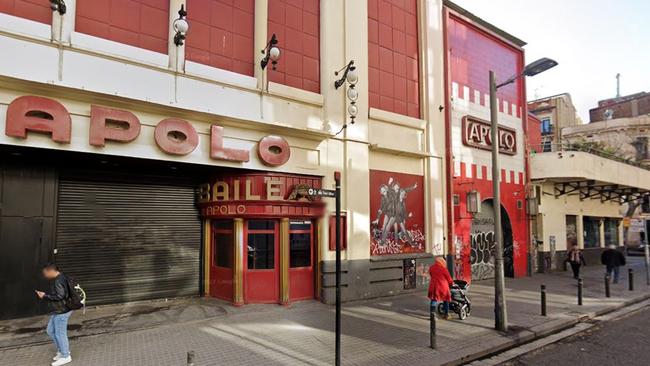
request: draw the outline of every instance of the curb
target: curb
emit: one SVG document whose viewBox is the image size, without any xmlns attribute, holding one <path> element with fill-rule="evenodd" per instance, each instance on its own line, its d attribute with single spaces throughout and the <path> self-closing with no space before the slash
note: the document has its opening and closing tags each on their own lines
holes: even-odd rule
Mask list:
<svg viewBox="0 0 650 366">
<path fill-rule="evenodd" d="M 575 326 L 580 323 L 583 323 L 606 314 L 611 313 L 631 305 L 645 301 L 650 299 L 650 293 L 624 301 L 620 305 L 610 306 L 594 312 L 583 314 L 572 319 L 562 320 L 562 319 L 555 321 L 559 324 L 542 327 L 543 329 L 535 331 L 528 329 L 509 335 L 502 335 L 510 340 L 504 339 L 502 343 L 493 346 L 445 363 L 440 366 L 452 366 L 461 365 L 496 355 L 521 345 L 558 333 Z"/>
</svg>

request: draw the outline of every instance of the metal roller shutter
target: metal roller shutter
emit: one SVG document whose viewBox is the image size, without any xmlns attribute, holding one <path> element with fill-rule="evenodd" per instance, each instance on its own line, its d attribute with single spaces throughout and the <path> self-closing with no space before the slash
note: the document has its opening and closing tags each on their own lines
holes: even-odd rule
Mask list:
<svg viewBox="0 0 650 366">
<path fill-rule="evenodd" d="M 76 176 L 62 176 L 59 180 L 56 240 L 56 261 L 63 271 L 74 277 L 86 290 L 89 304 L 103 304 L 180 296 L 197 295 L 199 290 L 199 260 L 201 240 L 201 225 L 195 205 L 194 185 L 188 184 L 166 184 L 159 181 L 99 180 L 94 174 L 92 179 Z"/>
</svg>

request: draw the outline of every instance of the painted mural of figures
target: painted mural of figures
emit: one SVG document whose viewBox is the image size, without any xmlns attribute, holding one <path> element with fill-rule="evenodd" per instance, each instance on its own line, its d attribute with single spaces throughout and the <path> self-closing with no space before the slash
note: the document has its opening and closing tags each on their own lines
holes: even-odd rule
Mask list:
<svg viewBox="0 0 650 366">
<path fill-rule="evenodd" d="M 410 232 L 406 230 L 405 223 L 407 218 L 412 217 L 412 213 L 407 211 L 406 203 L 406 199 L 408 192 L 415 190 L 417 187 L 417 183 L 410 187 L 402 189 L 399 188 L 399 184 L 397 182 L 393 188 L 397 193 L 397 199 L 395 203 L 395 233 L 400 240 L 406 241 L 412 246 L 414 245 L 413 238 Z"/>
<path fill-rule="evenodd" d="M 394 220 L 394 206 L 392 197 L 393 195 L 390 186 L 393 181 L 392 177 L 388 179 L 388 184 L 382 184 L 379 189 L 381 196 L 381 202 L 379 210 L 378 210 L 376 219 L 371 223 L 374 225 L 378 225 L 383 214 L 383 219 L 381 227 L 381 233 L 382 231 L 381 239 L 379 243 L 380 246 L 384 246 L 386 242 L 386 238 L 389 228 Z"/>
<path fill-rule="evenodd" d="M 376 178 L 371 179 L 371 209 L 374 214 L 371 223 L 371 255 L 396 254 L 410 252 L 421 252 L 425 248 L 423 227 L 424 215 L 422 201 L 423 192 L 416 189 L 422 184 L 418 181 L 419 177 L 398 173 L 394 175 L 387 172 L 377 172 Z"/>
<path fill-rule="evenodd" d="M 371 224 L 378 225 L 383 214 L 381 230 L 381 238 L 379 242 L 379 246 L 386 246 L 387 238 L 392 228 L 396 239 L 408 242 L 412 246 L 414 245 L 413 236 L 406 228 L 405 224 L 407 218 L 412 217 L 412 213 L 407 211 L 406 200 L 407 194 L 417 188 L 417 183 L 410 187 L 405 188 L 401 188 L 400 184 L 391 177 L 386 184 L 382 184 L 379 189 L 381 196 L 381 204 L 376 218 Z"/>
</svg>

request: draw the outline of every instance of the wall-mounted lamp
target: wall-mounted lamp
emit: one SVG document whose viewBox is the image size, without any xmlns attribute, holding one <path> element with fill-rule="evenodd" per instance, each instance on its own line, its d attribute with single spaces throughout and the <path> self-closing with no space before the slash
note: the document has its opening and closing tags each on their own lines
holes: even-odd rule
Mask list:
<svg viewBox="0 0 650 366">
<path fill-rule="evenodd" d="M 67 12 L 67 7 L 64 1 L 65 0 L 50 0 L 50 6 L 53 12 L 54 11 L 58 11 L 59 15 L 63 15 Z"/>
<path fill-rule="evenodd" d="M 265 47 L 261 52 L 266 55 L 261 62 L 261 67 L 264 71 L 270 60 L 272 64 L 272 69 L 275 70 L 278 61 L 280 57 L 280 50 L 277 46 L 278 42 L 277 38 L 274 33 L 271 38 Z"/>
<path fill-rule="evenodd" d="M 186 35 L 189 29 L 189 24 L 186 19 L 187 13 L 184 8 L 184 4 L 181 4 L 181 8 L 178 12 L 179 16 L 173 23 L 173 28 L 175 32 L 174 39 L 174 43 L 176 46 L 180 46 L 184 45 L 184 42 L 186 38 Z"/>
<path fill-rule="evenodd" d="M 470 190 L 472 191 L 467 192 L 466 203 L 467 208 L 467 212 L 471 214 L 473 216 L 481 212 L 481 199 L 480 194 L 479 192 L 475 190 Z"/>
<path fill-rule="evenodd" d="M 348 104 L 347 111 L 350 118 L 350 124 L 355 124 L 355 119 L 358 113 L 358 108 L 356 104 L 359 95 L 358 91 L 355 87 L 358 80 L 358 75 L 356 71 L 356 66 L 354 66 L 354 60 L 351 60 L 345 67 L 335 72 L 335 77 L 342 73 L 341 77 L 334 83 L 335 89 L 340 88 L 347 80 L 348 86 L 346 94 L 349 103 Z M 347 127 L 347 123 L 345 123 L 337 134 Z"/>
<path fill-rule="evenodd" d="M 526 211 L 529 216 L 535 216 L 539 213 L 538 206 L 538 202 L 536 197 L 528 197 L 526 200 Z"/>
</svg>

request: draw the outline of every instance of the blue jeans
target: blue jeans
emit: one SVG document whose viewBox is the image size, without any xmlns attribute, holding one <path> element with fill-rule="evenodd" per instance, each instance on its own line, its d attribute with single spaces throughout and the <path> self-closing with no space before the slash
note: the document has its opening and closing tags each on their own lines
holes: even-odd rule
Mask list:
<svg viewBox="0 0 650 366">
<path fill-rule="evenodd" d="M 47 327 L 46 331 L 48 335 L 53 341 L 56 346 L 57 350 L 63 357 L 67 357 L 70 355 L 69 344 L 67 333 L 67 328 L 69 319 L 73 311 L 68 311 L 67 313 L 59 314 L 54 314 L 50 316 Z"/>
<path fill-rule="evenodd" d="M 612 271 L 613 273 L 613 283 L 618 283 L 619 281 L 619 271 L 620 267 L 619 266 L 616 266 L 612 267 L 607 267 L 606 272 L 609 277 L 612 278 Z"/>
<path fill-rule="evenodd" d="M 433 301 L 433 299 L 430 304 L 430 311 L 432 311 L 435 313 L 437 313 L 437 301 Z M 442 302 L 443 306 L 443 310 L 444 314 L 448 315 L 449 313 L 449 303 L 447 302 Z"/>
</svg>

